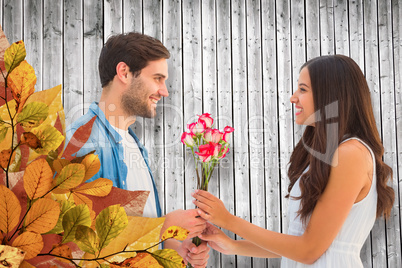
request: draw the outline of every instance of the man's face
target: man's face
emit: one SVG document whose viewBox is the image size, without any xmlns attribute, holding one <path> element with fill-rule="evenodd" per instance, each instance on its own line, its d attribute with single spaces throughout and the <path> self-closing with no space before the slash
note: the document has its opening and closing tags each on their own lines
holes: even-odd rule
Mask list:
<svg viewBox="0 0 402 268">
<path fill-rule="evenodd" d="M 131 84 L 123 94 L 121 101 L 121 105 L 127 116 L 140 116 L 146 118 L 152 118 L 156 116 L 156 109 L 157 103 L 162 97 L 166 97 L 169 95 L 165 83 L 168 77 L 168 67 L 166 59 L 161 59 L 154 61 L 150 61 L 146 67 L 142 69 L 139 77 L 134 77 L 130 72 L 131 78 Z"/>
</svg>

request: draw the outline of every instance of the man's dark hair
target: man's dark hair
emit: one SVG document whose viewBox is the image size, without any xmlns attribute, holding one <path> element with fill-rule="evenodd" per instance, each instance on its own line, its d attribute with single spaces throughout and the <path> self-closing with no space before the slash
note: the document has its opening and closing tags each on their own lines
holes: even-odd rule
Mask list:
<svg viewBox="0 0 402 268">
<path fill-rule="evenodd" d="M 150 61 L 162 59 L 167 59 L 171 56 L 168 50 L 158 39 L 136 32 L 129 32 L 131 33 L 112 35 L 107 41 L 101 51 L 99 59 L 99 66 L 98 64 L 100 78 L 102 87 L 106 87 L 116 74 L 116 67 L 119 62 L 123 62 L 128 65 L 132 74 L 136 77 L 140 74 L 142 69 L 146 67 Z"/>
</svg>

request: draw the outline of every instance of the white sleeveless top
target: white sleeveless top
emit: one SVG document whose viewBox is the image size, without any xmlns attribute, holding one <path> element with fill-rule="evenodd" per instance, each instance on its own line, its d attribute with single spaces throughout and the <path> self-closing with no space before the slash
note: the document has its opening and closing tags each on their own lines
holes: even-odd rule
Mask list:
<svg viewBox="0 0 402 268">
<path fill-rule="evenodd" d="M 357 140 L 367 147 L 372 156 L 373 168 L 373 178 L 369 192 L 362 200 L 354 204 L 348 216 L 341 229 L 332 243 L 325 253 L 312 265 L 308 265 L 291 260 L 287 258 L 283 257 L 281 263 L 282 268 L 302 267 L 331 268 L 353 268 L 364 267 L 360 258 L 360 251 L 372 228 L 376 219 L 377 199 L 375 157 L 370 147 L 361 140 L 357 138 L 351 138 L 344 141 L 352 139 Z M 301 221 L 297 214 L 300 204 L 300 200 L 295 200 L 291 198 L 289 200 L 288 215 L 290 220 L 288 234 L 291 235 L 301 236 L 305 230 Z M 290 193 L 290 196 L 296 197 L 301 195 L 299 184 L 299 178 L 295 183 Z"/>
</svg>

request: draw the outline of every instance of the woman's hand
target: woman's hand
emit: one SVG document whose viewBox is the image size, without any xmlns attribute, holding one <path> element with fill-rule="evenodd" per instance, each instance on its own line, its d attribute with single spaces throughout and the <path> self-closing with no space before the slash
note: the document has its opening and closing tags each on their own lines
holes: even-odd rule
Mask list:
<svg viewBox="0 0 402 268">
<path fill-rule="evenodd" d="M 211 248 L 224 254 L 229 255 L 233 254 L 233 250 L 232 248 L 235 241 L 229 237 L 221 230 L 215 226 L 207 222 L 207 226 L 204 231 L 204 232 L 198 237 L 205 241 L 207 241 Z"/>
<path fill-rule="evenodd" d="M 191 195 L 196 199 L 192 202 L 199 208 L 198 211 L 199 215 L 204 219 L 219 226 L 228 230 L 227 226 L 230 222 L 230 218 L 234 216 L 228 212 L 224 205 L 222 201 L 210 193 L 202 190 L 197 190 Z"/>
</svg>

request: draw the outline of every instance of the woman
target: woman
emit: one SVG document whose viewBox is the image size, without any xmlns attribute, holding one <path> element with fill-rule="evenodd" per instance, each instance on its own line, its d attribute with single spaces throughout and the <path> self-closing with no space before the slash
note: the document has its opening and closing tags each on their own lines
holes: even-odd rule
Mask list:
<svg viewBox="0 0 402 268">
<path fill-rule="evenodd" d="M 289 189 L 289 217 L 290 221 L 288 234 L 282 234 L 261 228 L 231 214 L 225 208 L 221 201 L 208 192 L 196 191 L 193 195 L 201 217 L 244 238 L 238 241 L 232 240 L 217 228 L 210 225 L 205 233 L 199 237 L 205 240 L 215 249 L 223 253 L 259 257 L 283 257 L 281 267 L 303 267 L 307 264 L 313 267 L 363 267 L 360 257 L 360 250 L 374 224 L 376 217 L 389 216 L 394 200 L 394 190 L 386 184 L 392 176 L 392 169 L 382 161 L 383 149 L 374 118 L 368 86 L 363 74 L 358 66 L 351 58 L 339 55 L 318 57 L 309 61 L 302 66 L 299 77 L 297 90 L 290 99 L 296 108 L 295 123 L 306 125 L 304 133 L 291 155 L 288 173 L 290 182 Z"/>
</svg>

